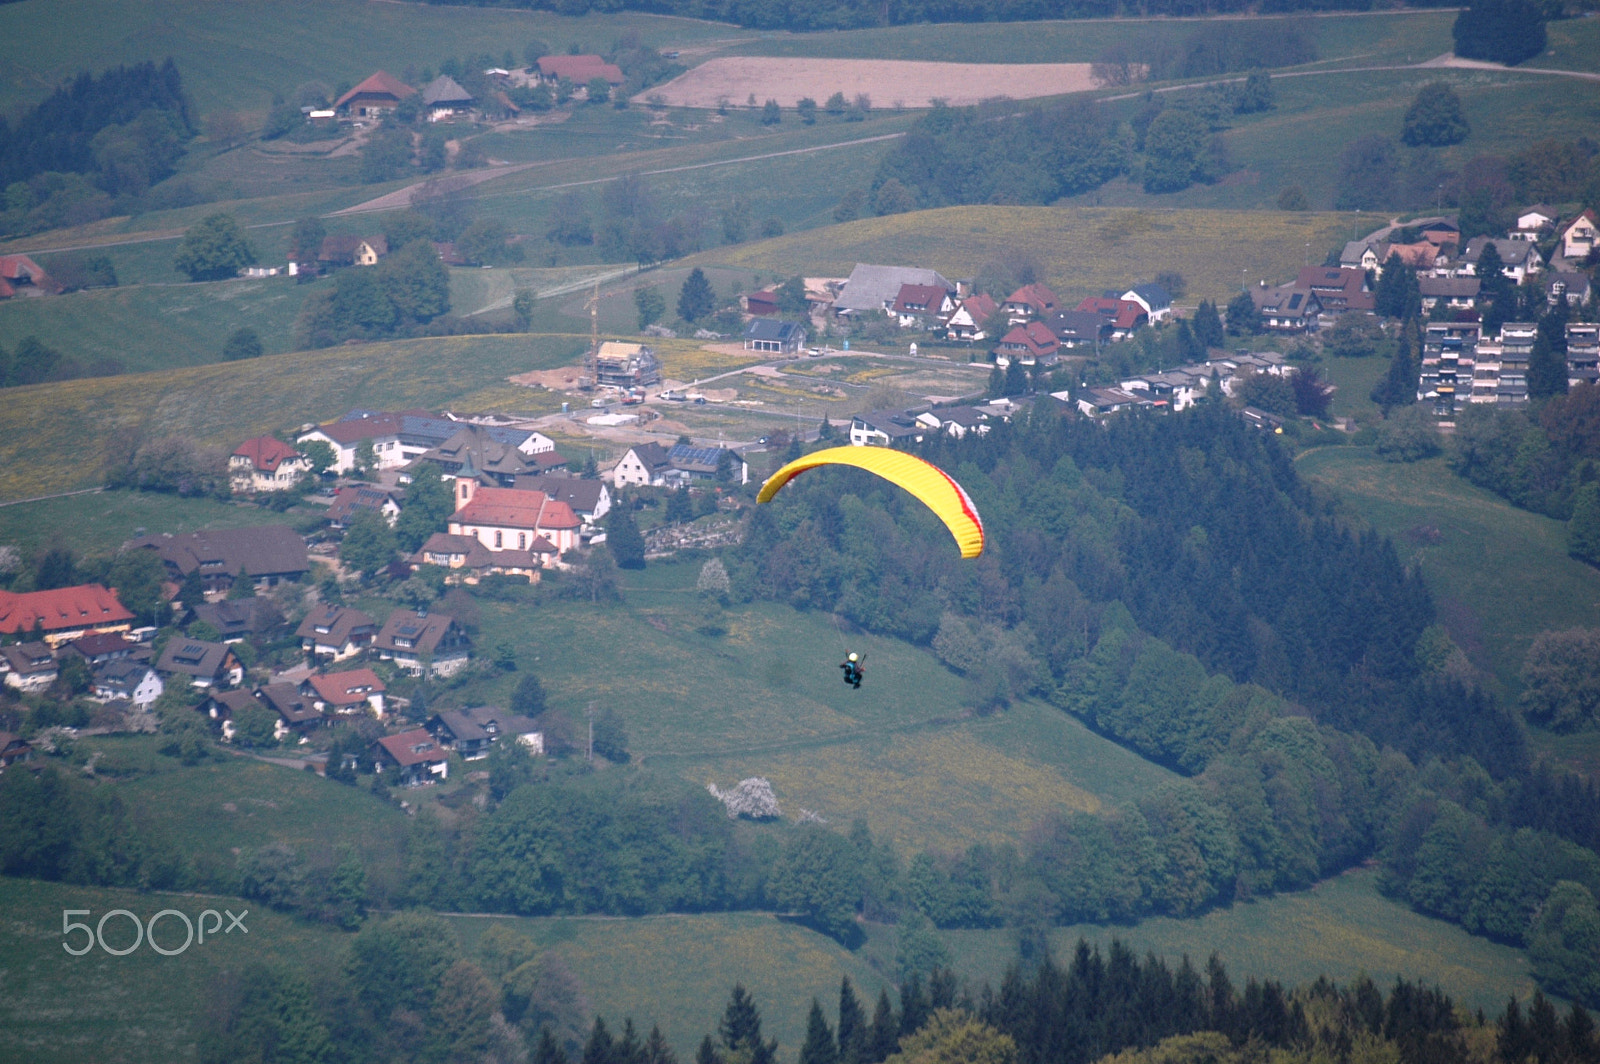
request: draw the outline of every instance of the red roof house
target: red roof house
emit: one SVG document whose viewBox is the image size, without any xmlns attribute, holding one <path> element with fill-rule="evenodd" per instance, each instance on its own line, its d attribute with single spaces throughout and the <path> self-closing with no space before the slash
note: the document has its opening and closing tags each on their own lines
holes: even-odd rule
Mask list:
<svg viewBox="0 0 1600 1064">
<path fill-rule="evenodd" d="M 1002 337 L 996 349 L 997 355 L 1009 359 L 1020 359 L 1024 364 L 1049 361 L 1058 353 L 1060 342 L 1052 330 L 1042 322 L 1032 321 L 1014 327 Z"/>
<path fill-rule="evenodd" d="M 459 507 L 449 520 L 448 531 L 453 535 L 475 538 L 491 551 L 531 549 L 536 540 L 543 537 L 561 554 L 578 546 L 578 534 L 582 523 L 568 503 L 552 499 L 543 492 L 523 489 L 484 487 L 457 478 Z"/>
<path fill-rule="evenodd" d="M 398 770 L 403 783 L 413 785 L 427 782 L 430 775 L 442 780 L 447 778 L 448 753 L 425 728 L 418 728 L 378 740 L 374 745 L 374 758 L 379 771 Z"/>
<path fill-rule="evenodd" d="M 115 592 L 95 583 L 51 590 L 20 593 L 0 591 L 0 633 L 11 635 L 28 633 L 39 627 L 45 633 L 45 640 L 54 647 L 88 633 L 127 630 L 135 616 L 117 600 Z"/>
<path fill-rule="evenodd" d="M 545 81 L 554 82 L 564 78 L 580 86 L 584 85 L 595 77 L 603 77 L 612 85 L 622 84 L 625 79 L 618 65 L 605 62 L 601 56 L 593 54 L 578 55 L 554 55 L 541 57 L 536 64 L 540 75 Z"/>
<path fill-rule="evenodd" d="M 291 486 L 310 470 L 310 459 L 292 446 L 268 435 L 244 441 L 235 450 L 229 458 L 230 480 L 235 491 L 260 491 L 285 489 Z"/>
<path fill-rule="evenodd" d="M 31 288 L 41 292 L 58 293 L 60 288 L 41 267 L 28 256 L 22 254 L 0 255 L 0 298 L 11 296 L 22 290 Z"/>
<path fill-rule="evenodd" d="M 1109 320 L 1113 326 L 1112 339 L 1124 339 L 1141 325 L 1148 323 L 1148 312 L 1137 301 L 1108 297 L 1088 297 L 1081 301 L 1076 310 L 1097 313 Z"/>
<path fill-rule="evenodd" d="M 335 103 L 334 108 L 359 117 L 374 117 L 396 108 L 401 100 L 415 94 L 417 90 L 381 70 L 373 74 L 340 97 Z"/>
<path fill-rule="evenodd" d="M 300 693 L 314 699 L 318 709 L 339 714 L 350 714 L 370 710 L 380 718 L 384 715 L 384 695 L 386 688 L 383 682 L 371 669 L 361 668 L 340 672 L 310 676 L 303 683 Z"/>
<path fill-rule="evenodd" d="M 1004 301 L 1003 306 L 1008 314 L 1040 318 L 1047 317 L 1058 309 L 1058 298 L 1054 292 L 1042 284 L 1035 283 L 1021 286 Z"/>
</svg>

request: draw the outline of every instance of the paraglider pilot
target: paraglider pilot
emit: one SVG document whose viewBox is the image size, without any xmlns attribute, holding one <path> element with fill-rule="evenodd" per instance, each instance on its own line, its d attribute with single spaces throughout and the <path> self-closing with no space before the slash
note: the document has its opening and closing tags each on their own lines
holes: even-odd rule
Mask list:
<svg viewBox="0 0 1600 1064">
<path fill-rule="evenodd" d="M 845 662 L 841 663 L 840 667 L 844 672 L 843 681 L 856 689 L 860 688 L 863 675 L 863 664 L 857 652 L 850 652 Z"/>
</svg>

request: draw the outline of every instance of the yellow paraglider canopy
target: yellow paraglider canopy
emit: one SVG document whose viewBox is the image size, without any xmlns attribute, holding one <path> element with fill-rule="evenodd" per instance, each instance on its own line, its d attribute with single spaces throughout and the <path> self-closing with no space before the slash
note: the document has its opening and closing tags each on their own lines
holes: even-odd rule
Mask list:
<svg viewBox="0 0 1600 1064">
<path fill-rule="evenodd" d="M 825 449 L 802 457 L 783 466 L 764 483 L 757 497 L 759 503 L 769 502 L 783 486 L 802 472 L 822 465 L 849 465 L 869 471 L 906 490 L 930 508 L 945 524 L 957 542 L 963 558 L 974 558 L 982 554 L 985 538 L 984 529 L 975 505 L 962 487 L 941 469 L 913 455 L 887 448 L 846 446 Z"/>
</svg>

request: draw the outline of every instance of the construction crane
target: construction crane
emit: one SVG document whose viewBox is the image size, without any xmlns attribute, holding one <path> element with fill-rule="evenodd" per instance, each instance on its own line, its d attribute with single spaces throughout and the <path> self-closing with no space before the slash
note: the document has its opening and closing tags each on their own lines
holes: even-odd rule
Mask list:
<svg viewBox="0 0 1600 1064">
<path fill-rule="evenodd" d="M 589 311 L 591 320 L 591 334 L 590 343 L 585 358 L 585 376 L 579 383 L 581 388 L 593 388 L 598 378 L 598 366 L 597 359 L 599 347 L 598 332 L 598 308 L 600 280 L 596 278 L 590 298 L 584 304 Z"/>
</svg>

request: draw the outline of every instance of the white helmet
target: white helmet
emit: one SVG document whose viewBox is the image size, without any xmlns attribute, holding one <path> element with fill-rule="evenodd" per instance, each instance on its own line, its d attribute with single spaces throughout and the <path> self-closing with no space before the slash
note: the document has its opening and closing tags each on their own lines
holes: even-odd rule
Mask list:
<svg viewBox="0 0 1600 1064">
<path fill-rule="evenodd" d="M 858 660 L 858 656 L 856 652 L 850 652 L 848 656 L 848 661 L 854 662 Z"/>
</svg>

